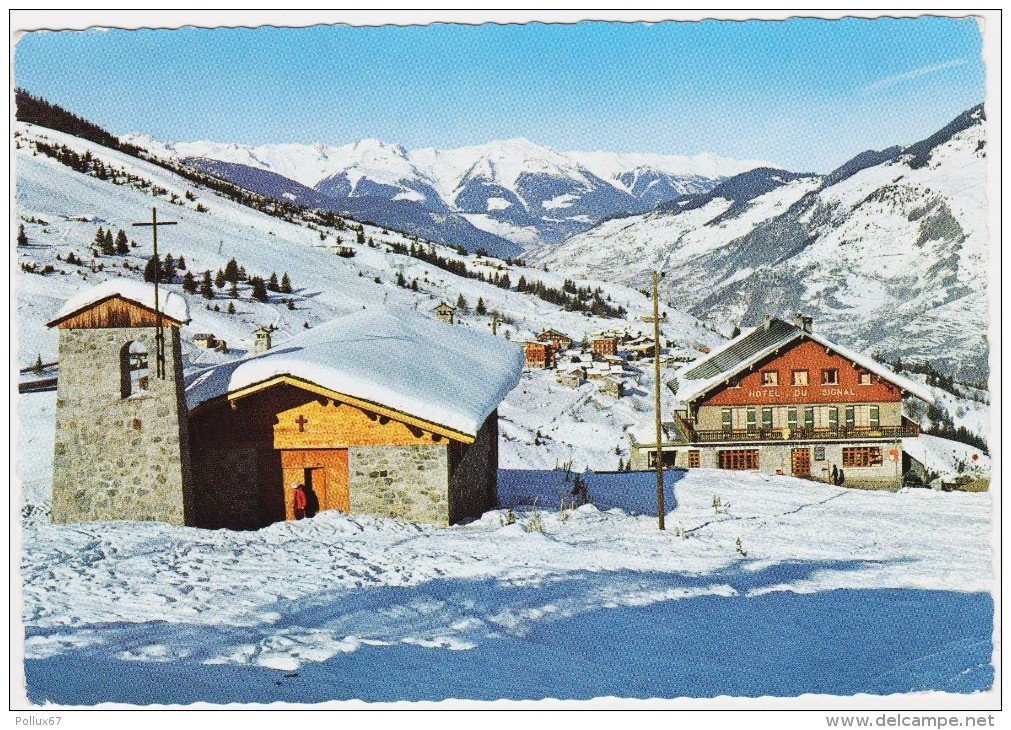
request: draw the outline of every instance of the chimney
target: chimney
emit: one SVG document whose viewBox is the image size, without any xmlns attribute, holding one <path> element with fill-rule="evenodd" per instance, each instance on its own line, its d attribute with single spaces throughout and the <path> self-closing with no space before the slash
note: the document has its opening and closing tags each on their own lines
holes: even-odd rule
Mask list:
<svg viewBox="0 0 1011 730">
<path fill-rule="evenodd" d="M 267 352 L 272 346 L 271 339 L 271 328 L 266 327 L 262 327 L 254 331 L 254 339 L 253 352 L 256 354 Z"/>
<path fill-rule="evenodd" d="M 810 333 L 813 329 L 813 318 L 809 316 L 805 316 L 802 312 L 797 312 L 794 317 L 794 325 L 802 331 Z"/>
<path fill-rule="evenodd" d="M 763 321 L 763 325 L 762 325 L 765 330 L 769 330 L 771 327 L 772 319 L 771 315 L 765 314 Z"/>
</svg>

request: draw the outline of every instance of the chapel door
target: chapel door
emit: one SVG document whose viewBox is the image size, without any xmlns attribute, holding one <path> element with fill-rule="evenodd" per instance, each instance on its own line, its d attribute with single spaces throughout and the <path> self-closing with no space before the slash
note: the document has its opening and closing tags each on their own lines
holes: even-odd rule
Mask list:
<svg viewBox="0 0 1011 730">
<path fill-rule="evenodd" d="M 286 519 L 294 519 L 292 484 L 301 484 L 305 486 L 307 499 L 306 516 L 312 516 L 320 511 L 332 509 L 348 512 L 350 507 L 348 469 L 348 449 L 318 449 L 314 450 L 281 450 L 281 456 L 286 502 Z"/>
<path fill-rule="evenodd" d="M 809 477 L 811 474 L 811 466 L 810 449 L 806 447 L 804 448 L 796 448 L 792 449 L 792 475 L 796 477 Z"/>
<path fill-rule="evenodd" d="M 303 482 L 305 487 L 306 499 L 306 517 L 311 518 L 321 511 L 327 508 L 327 469 L 320 467 L 314 468 L 304 468 Z"/>
</svg>

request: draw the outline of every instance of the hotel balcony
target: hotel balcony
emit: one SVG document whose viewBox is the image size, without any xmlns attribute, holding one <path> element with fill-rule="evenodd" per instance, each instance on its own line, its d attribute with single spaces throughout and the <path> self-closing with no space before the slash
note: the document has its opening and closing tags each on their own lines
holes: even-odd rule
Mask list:
<svg viewBox="0 0 1011 730">
<path fill-rule="evenodd" d="M 720 443 L 801 441 L 878 440 L 884 441 L 907 437 L 916 437 L 920 435 L 920 426 L 903 415 L 902 426 L 887 426 L 871 427 L 841 426 L 834 428 L 781 428 L 765 429 L 759 428 L 740 430 L 736 429 L 698 430 L 683 416 L 683 412 L 674 412 L 677 428 L 686 443 Z"/>
</svg>

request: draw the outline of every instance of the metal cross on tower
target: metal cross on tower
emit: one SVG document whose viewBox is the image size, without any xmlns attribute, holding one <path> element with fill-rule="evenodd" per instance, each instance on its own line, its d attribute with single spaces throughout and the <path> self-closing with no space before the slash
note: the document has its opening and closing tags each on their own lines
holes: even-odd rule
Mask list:
<svg viewBox="0 0 1011 730">
<path fill-rule="evenodd" d="M 153 255 L 155 263 L 154 299 L 156 325 L 156 378 L 165 379 L 165 355 L 163 321 L 161 308 L 159 302 L 160 261 L 157 246 L 157 234 L 158 226 L 165 225 L 177 225 L 175 221 L 157 221 L 156 209 L 152 206 L 152 215 L 151 222 L 132 223 L 133 226 L 152 227 L 153 243 Z"/>
</svg>

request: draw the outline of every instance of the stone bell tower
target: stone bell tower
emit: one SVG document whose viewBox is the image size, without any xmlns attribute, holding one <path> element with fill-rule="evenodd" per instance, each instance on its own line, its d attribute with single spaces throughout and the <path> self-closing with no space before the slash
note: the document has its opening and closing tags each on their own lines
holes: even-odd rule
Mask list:
<svg viewBox="0 0 1011 730">
<path fill-rule="evenodd" d="M 186 299 L 177 294 L 164 292 L 156 309 L 154 286 L 135 281 L 119 279 L 102 283 L 71 298 L 48 326 L 59 329 L 59 358 L 52 505 L 52 521 L 58 523 L 116 520 L 147 520 L 183 525 L 192 514 L 192 485 L 187 412 L 184 395 L 179 326 L 189 321 Z"/>
</svg>

